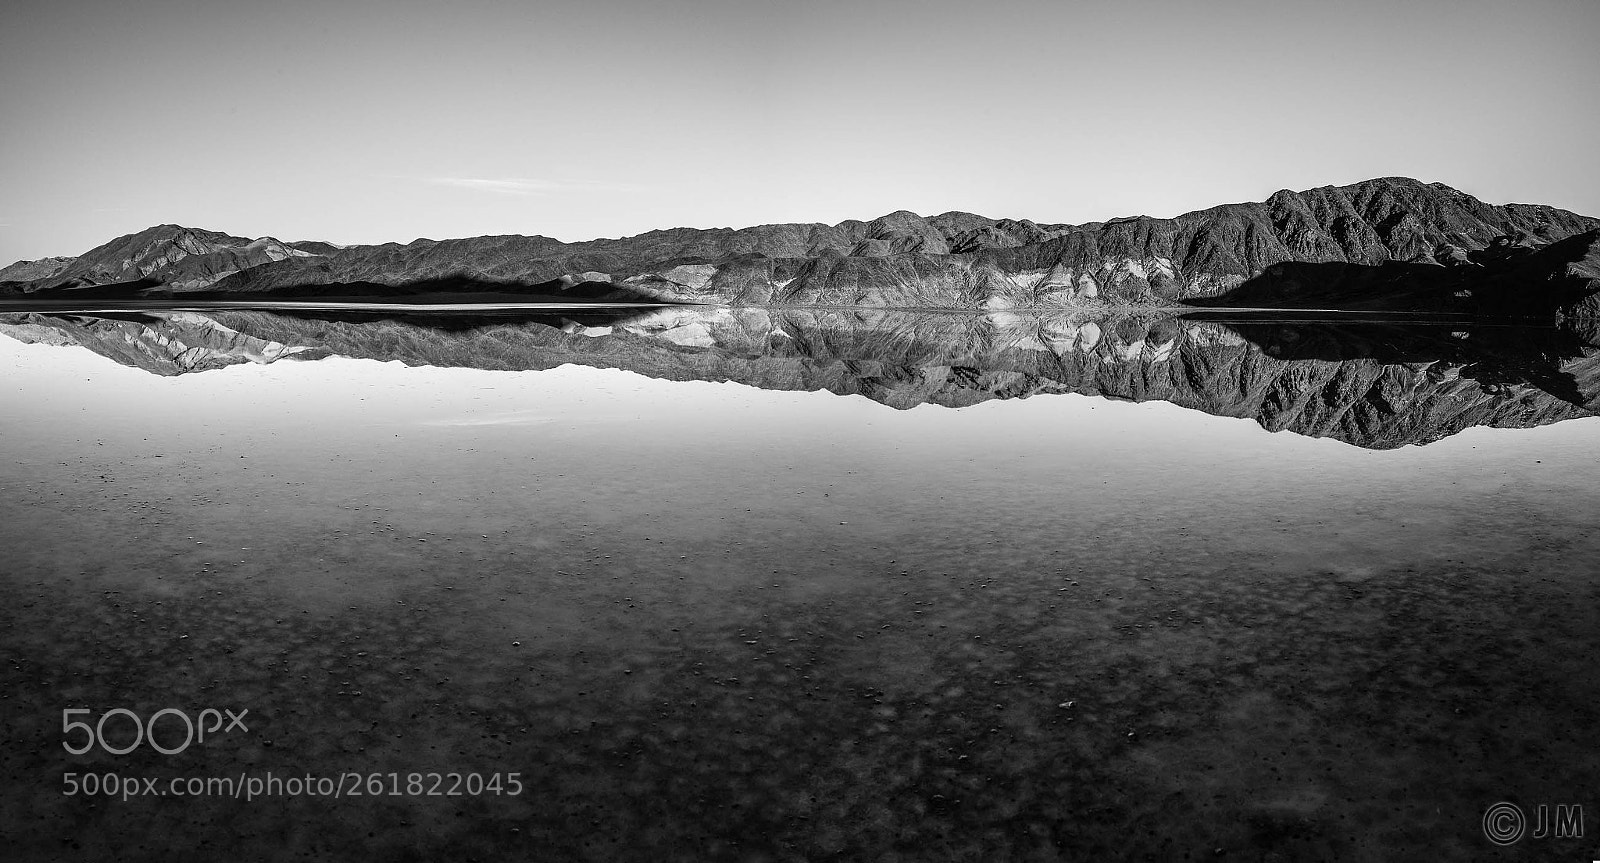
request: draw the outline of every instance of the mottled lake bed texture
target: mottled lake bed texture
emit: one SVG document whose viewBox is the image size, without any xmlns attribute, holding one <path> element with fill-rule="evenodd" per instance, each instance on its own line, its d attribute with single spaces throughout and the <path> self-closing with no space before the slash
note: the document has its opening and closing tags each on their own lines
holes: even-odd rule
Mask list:
<svg viewBox="0 0 1600 863">
<path fill-rule="evenodd" d="M 0 314 L 0 585 L 0 715 L 6 726 L 0 828 L 9 859 L 311 859 L 612 861 L 1589 860 L 1600 854 L 1600 536 L 1600 349 L 1565 331 L 1457 321 L 914 313 L 857 309 L 593 308 L 483 315 L 342 310 L 173 309 Z M 1528 836 L 1504 847 L 1486 837 L 1486 812 L 1505 801 L 1526 812 Z M 1584 806 L 1586 837 L 1535 834 L 1539 806 Z M 205 709 L 247 716 L 170 755 Z M 236 781 L 231 792 L 171 793 L 194 778 Z M 137 794 L 87 793 L 88 775 L 134 784 Z"/>
</svg>

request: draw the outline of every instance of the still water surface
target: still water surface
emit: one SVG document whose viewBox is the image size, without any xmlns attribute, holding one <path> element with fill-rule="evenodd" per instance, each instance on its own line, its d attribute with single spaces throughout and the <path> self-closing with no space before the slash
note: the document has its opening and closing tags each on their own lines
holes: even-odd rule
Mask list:
<svg viewBox="0 0 1600 863">
<path fill-rule="evenodd" d="M 165 378 L 70 345 L 0 341 L 0 539 L 3 585 L 5 837 L 29 857 L 211 859 L 223 848 L 249 858 L 636 860 L 1377 859 L 1580 858 L 1585 841 L 1529 838 L 1506 853 L 1485 841 L 1479 820 L 1490 803 L 1586 804 L 1597 812 L 1600 608 L 1600 421 L 1581 412 L 1529 428 L 1468 427 L 1426 444 L 1373 449 L 1156 401 L 1133 403 L 1070 393 L 896 410 L 862 396 L 655 377 L 579 364 L 522 372 L 430 367 L 345 357 L 248 363 Z M 60 793 L 71 771 L 146 777 L 377 774 L 519 774 L 518 795 L 93 799 Z M 179 753 L 70 756 L 61 750 L 61 710 L 128 708 L 145 717 L 167 707 L 250 709 L 249 729 Z M 620 335 L 575 327 L 554 333 L 589 344 Z"/>
</svg>

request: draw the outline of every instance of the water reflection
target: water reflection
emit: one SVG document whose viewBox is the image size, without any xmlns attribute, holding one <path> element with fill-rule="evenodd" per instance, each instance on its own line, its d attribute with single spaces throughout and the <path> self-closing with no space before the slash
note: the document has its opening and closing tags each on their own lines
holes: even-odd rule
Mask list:
<svg viewBox="0 0 1600 863">
<path fill-rule="evenodd" d="M 676 307 L 649 310 L 578 308 L 511 315 L 236 310 L 3 315 L 0 332 L 25 341 L 78 345 L 156 374 L 173 375 L 253 362 L 340 356 L 400 361 L 409 365 L 521 370 L 549 369 L 567 363 L 628 370 L 663 379 L 730 381 L 773 390 L 818 390 L 859 395 L 898 409 L 928 403 L 951 407 L 1044 394 L 1077 393 L 1137 401 L 1160 400 L 1218 416 L 1251 418 L 1269 430 L 1332 438 L 1374 450 L 1429 443 L 1474 426 L 1524 428 L 1592 415 L 1600 405 L 1600 349 L 1572 330 L 1470 321 L 1420 322 L 1354 318 L 1091 316 L 1060 314 L 961 314 L 906 311 Z"/>
<path fill-rule="evenodd" d="M 1577 804 L 1600 765 L 1591 730 L 1600 719 L 1595 616 L 1600 423 L 1573 422 L 1521 432 L 1472 429 L 1428 446 L 1377 452 L 1182 409 L 1164 400 L 1392 442 L 1489 418 L 1518 426 L 1580 413 L 1585 347 L 1544 348 L 1550 334 L 1429 328 L 1424 339 L 1346 322 L 1232 322 L 693 310 L 638 315 L 410 319 L 241 312 L 9 318 L 9 333 L 100 351 L 0 342 L 0 589 L 0 719 L 14 743 L 0 757 L 16 792 L 0 799 L 19 859 L 53 859 L 74 841 L 96 859 L 212 859 L 224 845 L 246 858 L 639 860 L 1472 859 L 1482 856 L 1481 811 L 1496 800 Z M 519 773 L 518 796 L 95 800 L 60 794 L 64 771 L 130 776 Z M 253 734 L 170 756 L 74 757 L 61 751 L 63 708 L 249 707 Z M 1155 401 L 1017 397 L 1080 390 Z M 1334 393 L 1383 434 L 1337 419 Z"/>
</svg>

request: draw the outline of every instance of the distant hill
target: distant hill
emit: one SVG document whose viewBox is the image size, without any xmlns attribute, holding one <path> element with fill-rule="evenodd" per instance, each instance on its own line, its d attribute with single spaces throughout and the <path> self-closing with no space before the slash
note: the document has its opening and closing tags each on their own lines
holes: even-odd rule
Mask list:
<svg viewBox="0 0 1600 863">
<path fill-rule="evenodd" d="M 368 246 L 252 239 L 166 224 L 113 240 L 57 268 L 58 258 L 0 269 L 0 292 L 25 296 L 402 296 L 428 292 L 463 292 L 767 306 L 834 305 L 911 308 L 1045 308 L 1203 305 L 1354 308 L 1528 316 L 1600 317 L 1600 219 L 1536 204 L 1490 205 L 1445 185 L 1402 178 L 1380 178 L 1350 185 L 1276 193 L 1263 202 L 1224 205 L 1167 219 L 1134 216 L 1076 226 L 950 212 L 926 218 L 903 210 L 869 221 L 762 225 L 748 228 L 667 228 L 627 238 L 568 243 L 541 236 L 495 236 Z"/>
</svg>

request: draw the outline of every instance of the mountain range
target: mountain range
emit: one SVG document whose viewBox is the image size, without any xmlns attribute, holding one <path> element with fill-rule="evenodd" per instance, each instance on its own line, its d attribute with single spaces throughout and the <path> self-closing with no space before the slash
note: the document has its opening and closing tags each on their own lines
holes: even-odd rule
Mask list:
<svg viewBox="0 0 1600 863">
<path fill-rule="evenodd" d="M 0 314 L 0 333 L 25 342 L 79 346 L 154 374 L 172 376 L 252 363 L 344 356 L 417 365 L 536 371 L 570 363 L 627 370 L 661 379 L 733 382 L 774 390 L 822 390 L 865 397 L 900 410 L 926 404 L 957 408 L 991 400 L 1070 393 L 1139 401 L 1159 400 L 1216 415 L 1252 419 L 1269 430 L 1336 439 L 1375 450 L 1431 442 L 1474 426 L 1521 428 L 1595 415 L 1600 409 L 1600 348 L 1567 329 L 1439 323 L 1398 325 L 1381 319 L 1324 321 L 1238 316 L 1228 320 L 1168 317 L 1152 313 L 1092 317 L 1077 313 L 942 313 L 876 309 L 670 307 L 658 309 L 495 316 L 448 314 L 388 316 L 353 312 L 228 310 L 77 315 L 33 313 Z"/>
<path fill-rule="evenodd" d="M 1567 319 L 1600 317 L 1600 219 L 1534 204 L 1491 205 L 1445 185 L 1404 178 L 1381 178 L 1344 186 L 1277 192 L 1262 202 L 1223 205 L 1166 219 L 1136 216 L 1074 226 L 951 212 L 926 218 L 903 210 L 868 221 L 763 225 L 749 228 L 671 228 L 624 238 L 569 243 L 542 236 L 498 236 L 346 246 L 317 241 L 283 242 L 164 224 L 119 238 L 73 258 L 51 258 L 0 268 L 0 293 L 15 299 L 185 298 L 192 299 L 396 298 L 446 302 L 489 298 L 720 304 L 736 306 L 856 306 L 932 309 L 1074 308 L 1207 306 L 1360 309 Z"/>
</svg>

